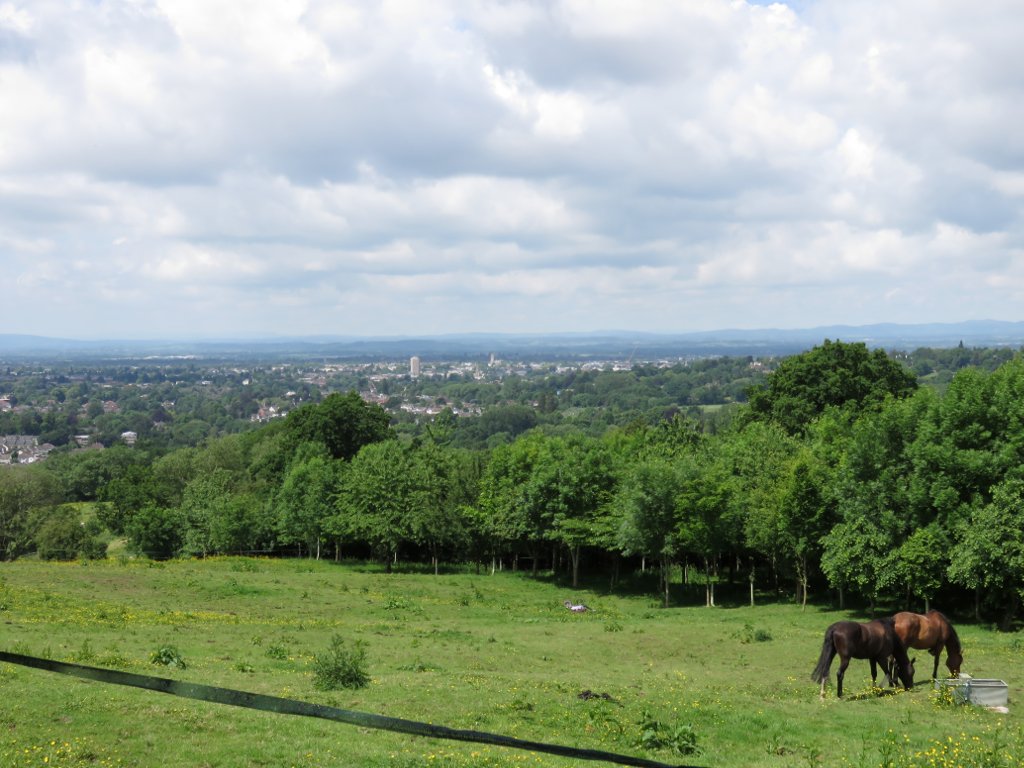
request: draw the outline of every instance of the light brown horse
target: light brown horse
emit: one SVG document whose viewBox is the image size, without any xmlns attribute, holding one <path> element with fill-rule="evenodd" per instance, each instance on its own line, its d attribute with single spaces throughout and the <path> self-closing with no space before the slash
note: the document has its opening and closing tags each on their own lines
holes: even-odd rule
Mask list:
<svg viewBox="0 0 1024 768">
<path fill-rule="evenodd" d="M 944 648 L 946 652 L 946 665 L 952 678 L 958 676 L 963 659 L 960 641 L 954 628 L 945 615 L 936 610 L 931 610 L 922 615 L 910 612 L 900 612 L 893 616 L 894 628 L 905 648 L 926 649 L 934 658 L 934 666 L 932 678 L 936 679 L 940 654 Z"/>
</svg>

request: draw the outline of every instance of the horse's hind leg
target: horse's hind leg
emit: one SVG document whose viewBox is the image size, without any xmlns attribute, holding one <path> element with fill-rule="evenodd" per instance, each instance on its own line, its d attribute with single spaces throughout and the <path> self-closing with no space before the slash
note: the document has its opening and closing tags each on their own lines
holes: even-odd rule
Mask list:
<svg viewBox="0 0 1024 768">
<path fill-rule="evenodd" d="M 837 698 L 842 698 L 843 682 L 845 672 L 850 662 L 849 657 L 841 657 L 841 663 L 837 673 Z"/>
<path fill-rule="evenodd" d="M 882 668 L 889 686 L 894 688 L 895 684 L 894 679 L 895 659 L 891 656 L 881 656 L 870 660 L 872 675 L 872 681 L 873 687 L 878 687 L 875 685 L 876 671 L 876 664 Z"/>
</svg>

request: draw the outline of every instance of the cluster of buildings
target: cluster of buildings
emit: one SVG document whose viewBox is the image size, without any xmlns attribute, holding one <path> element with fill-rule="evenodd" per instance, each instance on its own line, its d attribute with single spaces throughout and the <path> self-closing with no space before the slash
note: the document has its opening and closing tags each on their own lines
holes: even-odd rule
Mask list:
<svg viewBox="0 0 1024 768">
<path fill-rule="evenodd" d="M 30 464 L 44 459 L 56 447 L 49 443 L 40 444 L 35 436 L 27 435 L 7 435 L 0 437 L 0 465 L 7 465 L 16 463 Z"/>
</svg>

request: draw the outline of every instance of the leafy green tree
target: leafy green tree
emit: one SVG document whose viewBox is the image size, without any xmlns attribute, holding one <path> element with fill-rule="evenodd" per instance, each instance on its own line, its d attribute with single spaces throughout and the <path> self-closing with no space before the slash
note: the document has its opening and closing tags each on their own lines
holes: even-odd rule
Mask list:
<svg viewBox="0 0 1024 768">
<path fill-rule="evenodd" d="M 600 515 L 605 509 L 614 491 L 615 479 L 611 456 L 605 446 L 596 440 L 579 435 L 571 435 L 565 438 L 551 438 L 544 441 L 538 460 L 534 462 L 527 486 L 527 498 L 538 507 L 537 516 L 550 521 L 549 538 L 564 545 L 569 552 L 573 587 L 578 587 L 581 551 L 584 546 L 594 544 Z"/>
<path fill-rule="evenodd" d="M 736 522 L 735 531 L 742 530 L 744 546 L 751 555 L 748 575 L 750 586 L 750 604 L 754 602 L 757 555 L 774 568 L 787 557 L 784 535 L 786 523 L 779 500 L 783 485 L 788 478 L 792 459 L 798 448 L 797 442 L 777 425 L 764 422 L 753 422 L 729 430 L 719 438 L 719 450 L 728 472 L 730 516 Z"/>
<path fill-rule="evenodd" d="M 350 460 L 366 445 L 388 439 L 392 437 L 389 425 L 390 419 L 386 411 L 378 405 L 364 402 L 354 390 L 346 394 L 332 393 L 319 404 L 306 405 L 290 413 L 285 421 L 285 449 L 293 449 L 302 443 L 319 442 L 326 446 L 332 458 Z"/>
<path fill-rule="evenodd" d="M 0 467 L 0 559 L 13 559 L 30 551 L 34 545 L 37 521 L 41 519 L 38 512 L 59 503 L 62 495 L 57 479 L 49 472 L 35 466 Z"/>
<path fill-rule="evenodd" d="M 628 472 L 619 488 L 614 503 L 620 508 L 621 522 L 619 545 L 626 554 L 652 555 L 658 558 L 660 569 L 660 590 L 664 607 L 670 604 L 670 582 L 671 566 L 678 549 L 678 499 L 682 483 L 678 470 L 671 462 L 663 458 L 652 457 L 637 462 Z"/>
<path fill-rule="evenodd" d="M 725 464 L 707 449 L 695 455 L 678 457 L 673 461 L 680 482 L 677 497 L 677 541 L 680 549 L 694 555 L 702 561 L 704 570 L 706 606 L 715 606 L 714 587 L 718 572 L 718 558 L 730 545 L 737 546 L 742 528 L 740 522 L 729 520 L 731 484 Z"/>
<path fill-rule="evenodd" d="M 886 396 L 905 397 L 918 387 L 913 373 L 880 350 L 870 352 L 864 343 L 847 343 L 827 340 L 807 352 L 784 359 L 763 385 L 753 387 L 748 391 L 751 418 L 773 421 L 793 435 L 805 434 L 811 422 L 829 408 L 853 406 L 857 411 L 879 406 Z"/>
<path fill-rule="evenodd" d="M 48 512 L 35 534 L 36 551 L 41 559 L 69 561 L 81 557 L 92 558 L 100 549 L 92 540 L 97 537 L 97 529 L 83 525 L 80 513 L 74 506 L 62 505 Z"/>
<path fill-rule="evenodd" d="M 886 569 L 889 583 L 904 586 L 906 594 L 906 608 L 910 610 L 910 599 L 912 595 L 923 599 L 925 612 L 929 611 L 931 599 L 944 584 L 951 551 L 950 538 L 937 522 L 932 523 L 911 533 L 898 548 L 891 553 L 891 562 Z"/>
<path fill-rule="evenodd" d="M 541 544 L 549 538 L 552 513 L 551 497 L 554 492 L 550 485 L 532 482 L 536 468 L 545 460 L 547 438 L 536 432 L 531 432 L 512 443 L 495 449 L 481 480 L 479 504 L 482 510 L 492 521 L 492 526 L 500 541 L 510 547 L 526 547 L 532 557 L 533 575 L 537 574 Z"/>
<path fill-rule="evenodd" d="M 832 522 L 830 511 L 831 504 L 827 498 L 829 479 L 826 469 L 813 453 L 806 449 L 801 451 L 790 465 L 788 473 L 780 488 L 778 503 L 780 527 L 778 533 L 779 549 L 782 555 L 794 565 L 798 584 L 798 598 L 805 609 L 807 602 L 812 564 L 821 557 L 821 540 L 827 533 Z"/>
<path fill-rule="evenodd" d="M 45 469 L 53 474 L 61 483 L 64 489 L 65 501 L 94 501 L 100 498 L 103 490 L 115 477 L 123 476 L 129 467 L 146 462 L 149 457 L 124 445 L 116 445 L 110 448 L 81 451 L 51 455 L 45 463 Z"/>
<path fill-rule="evenodd" d="M 186 525 L 182 515 L 177 509 L 169 509 L 150 504 L 135 512 L 126 524 L 127 543 L 130 550 L 156 560 L 170 559 L 177 554 L 182 546 Z"/>
<path fill-rule="evenodd" d="M 1010 479 L 995 487 L 991 503 L 973 508 L 968 518 L 960 523 L 948 573 L 953 582 L 974 590 L 978 596 L 1001 608 L 1000 625 L 1009 629 L 1018 611 L 1024 587 L 1024 479 Z M 980 618 L 980 598 L 976 605 L 976 615 Z"/>
<path fill-rule="evenodd" d="M 847 508 L 844 518 L 824 538 L 821 566 L 830 583 L 839 590 L 841 607 L 847 588 L 868 598 L 872 614 L 881 588 L 890 578 L 886 573 L 890 551 L 895 545 L 891 531 L 893 525 L 884 525 L 883 516 L 876 510 Z"/>
<path fill-rule="evenodd" d="M 270 504 L 264 499 L 251 493 L 243 491 L 232 494 L 226 498 L 220 508 L 220 513 L 210 520 L 209 540 L 212 550 L 219 553 L 250 554 L 271 551 L 276 543 L 274 525 L 274 521 L 270 512 Z"/>
<path fill-rule="evenodd" d="M 152 475 L 158 506 L 175 507 L 181 504 L 186 487 L 199 473 L 203 466 L 200 451 L 192 446 L 171 451 L 152 462 Z"/>
<path fill-rule="evenodd" d="M 151 464 L 130 465 L 123 473 L 111 479 L 100 493 L 101 500 L 108 503 L 99 506 L 98 515 L 103 524 L 115 535 L 123 535 L 126 522 L 132 513 L 148 504 L 159 503 L 160 499 Z"/>
<path fill-rule="evenodd" d="M 429 549 L 435 574 L 439 573 L 439 562 L 442 551 L 455 549 L 468 541 L 463 510 L 477 495 L 477 485 L 473 480 L 472 458 L 465 452 L 448 449 L 429 442 L 411 453 L 415 482 L 409 513 L 413 541 Z"/>
<path fill-rule="evenodd" d="M 415 468 L 408 449 L 396 441 L 389 440 L 365 445 L 351 462 L 338 497 L 338 511 L 340 519 L 333 524 L 334 530 L 344 532 L 353 539 L 368 543 L 376 556 L 384 561 L 389 572 L 401 546 L 413 539 L 412 516 L 409 511 L 415 507 L 418 489 Z"/>
<path fill-rule="evenodd" d="M 234 477 L 229 470 L 217 467 L 196 477 L 186 486 L 180 507 L 181 519 L 184 525 L 182 536 L 182 551 L 191 555 L 204 557 L 218 551 L 214 541 L 214 532 L 222 518 L 226 517 L 234 491 Z"/>
<path fill-rule="evenodd" d="M 319 559 L 327 519 L 334 513 L 336 496 L 338 491 L 338 473 L 333 460 L 315 455 L 307 459 L 298 461 L 289 469 L 277 497 L 278 519 L 278 531 L 282 542 L 304 545 L 309 555 Z"/>
</svg>

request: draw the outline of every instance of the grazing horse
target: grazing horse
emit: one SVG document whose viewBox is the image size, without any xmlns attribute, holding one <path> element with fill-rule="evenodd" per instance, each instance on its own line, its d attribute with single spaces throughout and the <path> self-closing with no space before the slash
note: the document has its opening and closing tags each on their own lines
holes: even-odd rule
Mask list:
<svg viewBox="0 0 1024 768">
<path fill-rule="evenodd" d="M 826 631 L 820 658 L 811 676 L 812 680 L 821 684 L 821 695 L 823 699 L 825 685 L 829 677 L 829 669 L 834 657 L 838 654 L 842 660 L 837 673 L 837 697 L 842 697 L 843 679 L 851 658 L 869 659 L 873 684 L 876 679 L 878 666 L 882 668 L 890 685 L 895 686 L 889 661 L 890 656 L 895 657 L 895 663 L 902 685 L 907 689 L 912 688 L 914 671 L 912 662 L 908 659 L 906 650 L 895 631 L 893 619 L 887 618 L 864 623 L 843 620 L 830 625 Z"/>
<path fill-rule="evenodd" d="M 924 615 L 908 612 L 900 612 L 893 616 L 894 628 L 905 648 L 927 649 L 934 658 L 933 679 L 937 677 L 939 658 L 943 649 L 947 652 L 946 665 L 952 678 L 958 676 L 963 659 L 960 641 L 956 632 L 949 620 L 938 610 L 930 610 Z"/>
</svg>

